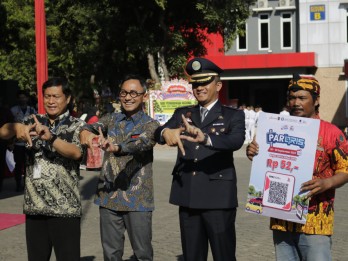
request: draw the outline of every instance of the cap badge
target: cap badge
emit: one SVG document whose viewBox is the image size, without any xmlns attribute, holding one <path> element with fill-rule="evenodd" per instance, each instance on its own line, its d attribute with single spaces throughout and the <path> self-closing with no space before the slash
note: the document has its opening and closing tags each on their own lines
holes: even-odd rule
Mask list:
<svg viewBox="0 0 348 261">
<path fill-rule="evenodd" d="M 192 64 L 192 69 L 195 71 L 199 71 L 197 70 L 201 69 L 201 63 L 198 61 L 194 61 Z"/>
</svg>

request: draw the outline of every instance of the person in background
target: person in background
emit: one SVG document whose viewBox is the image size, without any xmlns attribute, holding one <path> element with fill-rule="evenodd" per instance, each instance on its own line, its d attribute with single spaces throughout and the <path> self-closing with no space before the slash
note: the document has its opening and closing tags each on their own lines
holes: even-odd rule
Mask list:
<svg viewBox="0 0 348 261">
<path fill-rule="evenodd" d="M 320 124 L 317 147 L 313 169 L 313 179 L 302 184 L 301 191 L 309 193 L 305 196 L 309 199 L 309 205 L 306 225 L 273 218 L 272 217 L 270 227 L 273 231 L 273 240 L 275 247 L 277 261 L 303 260 L 310 261 L 327 261 L 332 260 L 331 256 L 331 252 L 334 217 L 334 211 L 335 189 L 342 186 L 348 182 L 348 143 L 343 134 L 337 127 L 326 121 L 320 120 Z M 319 119 L 320 91 L 319 82 L 311 75 L 295 75 L 289 82 L 287 97 L 291 115 L 301 117 Z M 254 140 L 247 146 L 246 155 L 251 160 L 258 155 L 258 143 Z"/>
<path fill-rule="evenodd" d="M 14 170 L 16 183 L 16 191 L 18 192 L 23 191 L 24 187 L 22 181 L 25 176 L 26 171 L 25 164 L 25 143 L 20 141 L 16 141 L 14 145 L 13 154 L 14 154 L 15 168 Z M 29 102 L 30 96 L 28 92 L 24 90 L 19 90 L 17 93 L 17 105 L 11 107 L 11 111 L 15 122 L 21 122 L 25 117 L 36 113 L 36 111 L 33 107 L 29 106 Z"/>
<path fill-rule="evenodd" d="M 89 170 L 94 169 L 99 169 L 102 167 L 103 153 L 102 149 L 99 147 L 97 141 L 93 144 L 93 147 L 87 149 L 87 154 L 86 169 Z M 93 124 L 99 121 L 99 109 L 96 107 L 92 106 L 87 109 L 87 114 L 85 120 L 87 124 Z M 79 167 L 81 168 L 79 169 L 83 169 L 83 165 Z"/>
<path fill-rule="evenodd" d="M 6 140 L 0 139 L 0 193 L 2 190 L 3 181 L 5 174 L 5 172 L 7 168 L 6 163 L 6 151 L 8 147 L 8 141 Z M 3 97 L 0 97 L 0 127 L 7 123 L 13 122 L 13 116 L 10 110 L 4 105 L 3 101 Z"/>
<path fill-rule="evenodd" d="M 256 105 L 258 106 L 255 106 L 255 113 L 256 111 L 255 120 L 255 133 L 256 133 L 258 122 L 259 116 L 262 111 L 263 113 L 262 107 L 260 105 Z"/>
<path fill-rule="evenodd" d="M 72 96 L 68 106 L 68 108 L 70 115 L 76 118 L 78 118 L 77 106 L 76 102 L 76 98 L 73 96 Z"/>
<path fill-rule="evenodd" d="M 253 106 L 249 106 L 249 126 L 248 124 L 249 129 L 247 130 L 250 134 L 250 140 L 247 142 L 250 143 L 255 135 L 255 130 L 256 126 L 255 128 L 256 120 L 256 113 Z"/>
<path fill-rule="evenodd" d="M 37 113 L 38 110 L 38 98 L 36 93 L 31 93 L 29 98 L 28 105 L 34 108 Z"/>
<path fill-rule="evenodd" d="M 109 103 L 104 104 L 104 114 L 116 112 L 118 112 L 121 110 L 117 111 L 116 111 L 112 103 L 108 102 Z"/>
<path fill-rule="evenodd" d="M 245 119 L 245 139 L 244 144 L 248 144 L 250 140 L 249 121 L 250 117 L 249 111 L 249 107 L 244 104 L 242 106 L 243 113 L 244 111 Z"/>
<path fill-rule="evenodd" d="M 236 243 L 235 226 L 236 208 L 238 204 L 236 181 L 236 173 L 233 161 L 233 152 L 241 148 L 245 137 L 245 120 L 243 111 L 222 105 L 218 99 L 219 92 L 223 86 L 219 76 L 223 70 L 211 61 L 204 58 L 193 58 L 186 66 L 186 72 L 190 77 L 193 93 L 199 105 L 177 108 L 168 122 L 156 130 L 156 141 L 161 144 L 166 144 L 170 146 L 179 146 L 177 160 L 172 173 L 173 178 L 170 196 L 170 203 L 179 206 L 179 216 L 182 248 L 185 261 L 207 261 L 208 248 L 210 244 L 214 261 L 230 260 L 236 260 L 235 253 Z"/>
<path fill-rule="evenodd" d="M 108 113 L 93 124 L 85 127 L 81 134 L 81 142 L 91 148 L 96 137 L 99 145 L 104 151 L 104 157 L 103 164 L 99 178 L 94 204 L 99 205 L 101 241 L 105 261 L 122 261 L 124 249 L 124 233 L 127 231 L 136 260 L 153 261 L 152 234 L 152 211 L 154 210 L 153 179 L 152 165 L 153 161 L 154 133 L 159 124 L 143 112 L 143 103 L 148 97 L 146 82 L 143 78 L 136 75 L 128 75 L 122 81 L 119 95 L 122 108 L 121 112 L 115 113 Z"/>
<path fill-rule="evenodd" d="M 53 247 L 57 261 L 80 261 L 80 228 L 82 212 L 79 185 L 79 162 L 85 152 L 80 143 L 79 134 L 84 122 L 71 116 L 68 109 L 68 105 L 71 97 L 71 91 L 66 80 L 61 78 L 51 78 L 42 85 L 43 95 L 43 101 L 46 114 L 38 114 L 25 117 L 20 123 L 7 123 L 0 130 L 0 138 L 9 139 L 15 136 L 19 139 L 26 142 L 26 160 L 27 174 L 25 182 L 24 205 L 24 212 L 26 216 L 26 237 L 28 256 L 28 261 L 49 261 Z"/>
<path fill-rule="evenodd" d="M 289 110 L 288 112 L 288 107 L 286 106 L 284 106 L 282 110 L 279 114 L 282 115 L 290 115 Z"/>
<path fill-rule="evenodd" d="M 87 124 L 92 124 L 98 122 L 99 112 L 98 108 L 94 107 L 90 107 L 87 111 L 87 114 L 85 120 Z"/>
</svg>

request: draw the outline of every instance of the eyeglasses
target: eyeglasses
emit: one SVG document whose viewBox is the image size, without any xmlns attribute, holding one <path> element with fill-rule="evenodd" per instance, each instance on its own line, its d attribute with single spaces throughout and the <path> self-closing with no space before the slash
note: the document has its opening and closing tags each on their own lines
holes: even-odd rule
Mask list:
<svg viewBox="0 0 348 261">
<path fill-rule="evenodd" d="M 130 97 L 135 98 L 141 95 L 145 94 L 145 92 L 139 93 L 138 92 L 133 90 L 129 92 L 125 91 L 126 90 L 121 90 L 119 94 L 120 97 L 126 97 L 129 93 Z"/>
</svg>

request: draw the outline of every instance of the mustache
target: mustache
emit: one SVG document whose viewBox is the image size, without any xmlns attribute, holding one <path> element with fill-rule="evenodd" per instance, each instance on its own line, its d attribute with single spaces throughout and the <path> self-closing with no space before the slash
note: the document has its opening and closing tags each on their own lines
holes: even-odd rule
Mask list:
<svg viewBox="0 0 348 261">
<path fill-rule="evenodd" d="M 301 107 L 295 106 L 297 107 L 292 107 L 291 106 L 290 111 L 300 110 L 303 110 L 303 108 Z"/>
</svg>

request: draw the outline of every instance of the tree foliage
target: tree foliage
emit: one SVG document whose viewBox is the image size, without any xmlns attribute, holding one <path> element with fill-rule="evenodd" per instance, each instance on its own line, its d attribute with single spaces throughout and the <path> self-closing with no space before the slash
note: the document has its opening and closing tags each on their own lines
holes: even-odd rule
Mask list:
<svg viewBox="0 0 348 261">
<path fill-rule="evenodd" d="M 169 78 L 183 75 L 183 67 L 189 55 L 200 56 L 206 54 L 203 43 L 209 40 L 206 33 L 217 33 L 224 35 L 226 50 L 230 47 L 240 26 L 249 17 L 249 6 L 256 0 L 200 0 L 196 1 L 178 0 L 150 0 L 146 1 L 134 0 L 121 1 L 113 0 L 77 0 L 73 1 L 63 0 L 45 0 L 47 33 L 49 76 L 66 76 L 77 90 L 89 89 L 91 82 L 91 78 L 95 79 L 94 84 L 100 86 L 104 85 L 115 87 L 118 81 L 125 73 L 138 73 L 157 82 L 162 78 Z M 0 6 L 0 31 L 2 38 L 0 45 L 0 79 L 12 79 L 17 80 L 22 88 L 35 88 L 36 71 L 35 66 L 34 0 L 2 0 Z"/>
<path fill-rule="evenodd" d="M 1 35 L 0 48 L 0 75 L 1 79 L 14 79 L 18 81 L 22 87 L 30 88 L 34 85 L 36 73 L 35 68 L 35 31 L 33 26 L 34 22 L 33 12 L 34 12 L 34 1 L 16 1 L 2 1 L 0 7 L 0 31 Z"/>
</svg>

